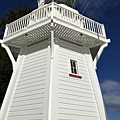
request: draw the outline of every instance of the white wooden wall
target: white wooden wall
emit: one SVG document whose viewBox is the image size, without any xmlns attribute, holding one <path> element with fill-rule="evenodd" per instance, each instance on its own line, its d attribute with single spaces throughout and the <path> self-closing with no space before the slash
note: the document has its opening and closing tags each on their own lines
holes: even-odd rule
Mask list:
<svg viewBox="0 0 120 120">
<path fill-rule="evenodd" d="M 84 52 L 83 47 L 82 47 L 65 42 L 67 43 L 62 42 L 64 43 L 59 47 L 59 71 L 58 94 L 58 118 L 61 120 L 67 119 L 82 120 L 100 120 L 97 106 L 95 98 L 94 93 L 92 86 L 91 81 L 88 70 Z M 70 63 L 69 65 L 70 59 L 77 61 L 79 75 L 82 76 L 82 79 L 77 78 L 69 76 L 70 70 Z M 67 45 L 69 46 L 66 46 Z"/>
<path fill-rule="evenodd" d="M 93 85 L 91 81 L 90 73 L 89 72 L 87 63 L 84 50 L 82 46 L 75 45 L 71 43 L 69 43 L 61 40 L 54 46 L 55 50 L 54 57 L 55 57 L 54 66 L 54 70 L 53 87 L 53 95 L 54 95 L 52 99 L 53 100 L 52 117 L 53 120 L 101 120 L 97 103 L 94 88 L 93 90 Z M 69 75 L 70 71 L 70 59 L 76 60 L 77 62 L 78 67 L 79 75 L 82 76 L 82 79 L 74 77 L 70 77 Z"/>
<path fill-rule="evenodd" d="M 93 67 L 92 66 L 92 61 L 89 50 L 88 48 L 84 48 L 81 46 L 76 45 L 72 43 L 55 38 L 55 44 L 53 45 L 54 53 L 51 59 L 51 50 L 49 44 L 50 42 L 47 40 L 34 44 L 23 49 L 17 63 L 18 68 L 13 72 L 13 76 L 11 80 L 10 84 L 8 88 L 7 94 L 4 101 L 1 120 L 105 120 L 105 112 L 103 106 L 102 96 L 99 89 L 99 85 L 97 77 Z M 80 76 L 82 76 L 82 79 L 74 77 L 69 76 L 70 70 L 70 59 L 77 61 L 78 71 Z M 50 65 L 51 61 L 49 60 L 53 60 L 53 66 Z M 22 56 L 22 61 L 20 60 Z"/>
<path fill-rule="evenodd" d="M 43 115 L 45 100 L 45 95 L 46 73 L 47 64 L 48 50 L 48 44 L 47 46 L 48 41 L 44 41 L 30 46 L 26 48 L 26 51 L 24 51 L 25 56 L 23 61 L 22 65 L 18 78 L 17 82 L 14 89 L 14 93 L 13 93 L 9 108 L 8 113 L 6 119 L 7 120 L 43 120 Z"/>
</svg>

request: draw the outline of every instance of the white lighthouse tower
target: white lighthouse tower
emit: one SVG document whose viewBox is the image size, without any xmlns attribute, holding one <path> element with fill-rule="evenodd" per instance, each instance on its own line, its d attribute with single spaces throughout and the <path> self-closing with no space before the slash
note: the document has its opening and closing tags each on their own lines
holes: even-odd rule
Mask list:
<svg viewBox="0 0 120 120">
<path fill-rule="evenodd" d="M 57 0 L 53 2 L 49 0 L 38 0 L 38 8 L 27 15 L 11 23 L 6 25 L 6 28 L 3 40 L 1 42 L 2 46 L 6 49 L 10 58 L 12 62 L 13 68 L 13 72 L 5 97 L 1 109 L 0 116 L 0 120 L 108 120 L 106 113 L 102 96 L 98 80 L 96 73 L 96 65 L 98 60 L 104 49 L 108 44 L 110 40 L 106 38 L 105 30 L 104 25 L 90 19 L 78 13 L 74 8 L 75 1 L 71 0 Z"/>
</svg>

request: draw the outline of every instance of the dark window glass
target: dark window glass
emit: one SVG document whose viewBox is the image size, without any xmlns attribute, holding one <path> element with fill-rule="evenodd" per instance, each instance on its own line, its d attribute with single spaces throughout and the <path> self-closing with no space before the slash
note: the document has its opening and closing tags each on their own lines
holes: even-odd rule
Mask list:
<svg viewBox="0 0 120 120">
<path fill-rule="evenodd" d="M 72 73 L 77 74 L 77 65 L 76 67 L 77 61 L 73 60 L 70 60 L 71 70 Z"/>
</svg>

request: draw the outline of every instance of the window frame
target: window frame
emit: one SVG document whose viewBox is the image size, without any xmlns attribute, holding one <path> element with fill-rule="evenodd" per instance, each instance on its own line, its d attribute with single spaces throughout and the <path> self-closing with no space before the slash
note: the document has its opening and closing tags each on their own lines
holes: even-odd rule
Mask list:
<svg viewBox="0 0 120 120">
<path fill-rule="evenodd" d="M 76 61 L 72 59 L 70 59 L 69 63 L 70 61 L 70 73 L 78 75 L 78 72 L 77 61 Z"/>
<path fill-rule="evenodd" d="M 69 59 L 69 76 L 79 78 L 81 79 L 82 77 L 83 76 L 79 76 L 78 62 L 77 60 L 73 59 Z M 72 64 L 74 64 L 72 67 L 71 61 L 76 62 Z M 73 73 L 72 71 L 73 68 Z M 74 69 L 74 67 L 75 67 L 75 68 Z M 76 71 L 76 72 L 75 73 L 75 71 Z"/>
</svg>

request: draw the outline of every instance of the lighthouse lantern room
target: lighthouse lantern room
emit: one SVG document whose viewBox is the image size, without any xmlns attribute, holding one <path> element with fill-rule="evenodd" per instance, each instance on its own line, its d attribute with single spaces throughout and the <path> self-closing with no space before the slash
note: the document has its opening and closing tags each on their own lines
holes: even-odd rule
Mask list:
<svg viewBox="0 0 120 120">
<path fill-rule="evenodd" d="M 2 47 L 5 48 L 12 62 L 13 68 L 13 72 L 5 97 L 1 108 L 0 115 L 0 120 L 108 120 L 99 84 L 96 72 L 96 68 L 97 62 L 101 55 L 104 49 L 110 41 L 106 36 L 104 25 L 99 23 L 84 16 L 74 9 L 76 1 L 74 0 L 54 0 L 56 1 L 48 0 L 38 0 L 38 8 L 25 16 L 11 23 L 6 25 L 6 27 L 3 40 L 1 40 Z"/>
</svg>

